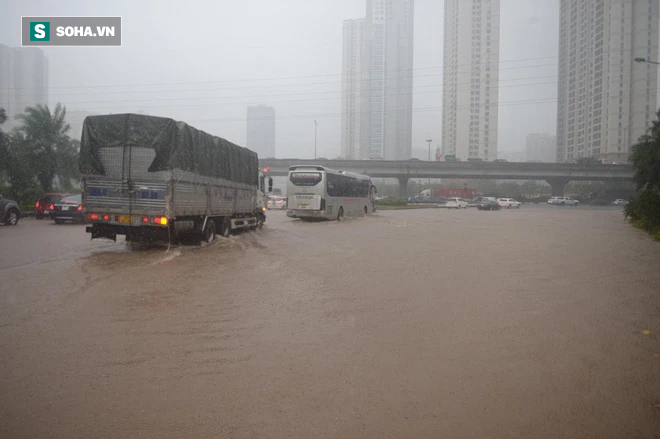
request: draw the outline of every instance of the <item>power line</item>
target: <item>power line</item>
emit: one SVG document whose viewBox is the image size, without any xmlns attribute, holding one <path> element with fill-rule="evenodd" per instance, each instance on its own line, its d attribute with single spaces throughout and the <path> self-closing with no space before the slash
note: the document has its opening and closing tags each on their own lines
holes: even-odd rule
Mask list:
<svg viewBox="0 0 660 439">
<path fill-rule="evenodd" d="M 557 98 L 543 98 L 541 99 L 519 100 L 500 102 L 496 104 L 492 104 L 486 105 L 482 103 L 476 107 L 483 108 L 493 106 L 501 107 L 502 106 L 511 106 L 537 104 L 557 103 Z M 343 113 L 320 113 L 318 114 L 290 115 L 291 116 L 278 116 L 275 120 L 291 120 L 300 119 L 341 117 Z M 186 122 L 210 122 L 214 121 L 229 122 L 245 122 L 248 118 L 207 118 L 203 119 L 187 119 Z M 382 112 L 386 114 L 393 113 L 401 113 L 409 111 L 414 113 L 432 111 L 441 111 L 443 107 L 424 107 L 408 110 L 386 110 Z M 463 109 L 476 108 L 473 105 L 456 106 L 457 109 Z M 265 118 L 258 118 L 250 120 L 272 120 Z M 353 114 L 359 115 L 367 112 L 355 112 Z M 77 123 L 82 122 L 80 119 L 73 121 L 68 121 Z"/>
<path fill-rule="evenodd" d="M 291 103 L 344 99 L 342 95 L 330 97 L 322 97 L 306 99 L 268 101 L 262 99 L 264 98 L 282 96 L 306 96 L 312 94 L 341 94 L 341 91 L 327 91 L 325 92 L 276 94 L 264 96 L 258 95 L 215 97 L 172 98 L 156 99 L 152 101 L 175 100 L 189 100 L 235 98 L 263 98 L 258 102 L 262 104 Z M 253 105 L 257 103 L 253 102 L 239 101 L 235 102 L 219 102 L 196 104 L 145 105 L 140 105 L 140 109 L 157 108 L 167 108 L 176 105 L 176 107 L 197 107 L 221 105 Z M 503 88 L 533 86 L 556 84 L 556 81 L 545 81 L 547 82 L 519 84 L 497 85 L 498 89 Z M 101 101 L 84 101 L 75 103 L 94 103 L 117 104 L 137 102 L 150 102 L 143 99 L 135 100 Z M 438 93 L 443 93 L 443 90 L 429 90 L 407 93 L 386 93 L 387 96 L 399 96 Z M 434 84 L 430 85 L 418 86 L 418 88 L 427 87 L 441 87 L 443 84 Z M 471 88 L 458 88 L 458 91 L 469 91 Z M 396 90 L 396 88 L 389 88 L 385 90 Z M 90 111 L 102 111 L 98 109 Z M 350 97 L 356 97 L 356 94 Z M 466 82 L 464 85 L 470 84 Z M 363 97 L 368 97 L 368 94 Z"/>
<path fill-rule="evenodd" d="M 150 84 L 143 83 L 139 84 L 94 85 L 92 86 L 73 86 L 49 87 L 49 89 L 75 89 L 98 88 L 121 87 L 144 87 L 199 84 L 224 83 L 243 82 L 268 81 L 298 79 L 305 79 L 327 77 L 341 77 L 344 73 L 333 73 L 335 74 L 314 75 L 279 77 L 259 78 L 237 79 L 221 80 L 199 81 L 186 81 Z M 557 59 L 557 56 L 540 57 L 498 61 L 497 62 L 479 63 L 484 65 L 489 64 L 498 64 L 514 62 L 522 62 L 549 59 Z M 383 73 L 397 73 L 409 71 L 436 69 L 444 69 L 444 66 L 434 66 L 432 67 L 426 67 L 405 69 L 401 69 L 386 71 Z M 475 65 L 477 63 L 469 63 L 471 64 L 456 65 L 457 67 L 461 66 L 463 67 Z M 24 88 L 12 88 L 16 91 Z M 525 66 L 521 66 L 518 68 L 525 68 Z"/>
<path fill-rule="evenodd" d="M 101 92 L 92 91 L 84 92 L 48 93 L 52 96 L 64 96 L 93 95 L 95 96 L 100 95 L 131 94 L 140 93 L 180 93 L 192 91 L 193 92 L 205 92 L 221 90 L 234 90 L 260 88 L 273 88 L 292 87 L 316 85 L 331 85 L 339 83 L 341 81 L 328 81 L 324 82 L 299 83 L 287 84 L 279 84 L 236 87 L 205 88 L 201 88 L 178 90 L 139 90 L 141 91 L 131 90 Z M 513 70 L 540 67 L 556 67 L 558 64 L 536 64 L 538 65 L 526 66 L 504 67 L 495 71 Z M 404 79 L 428 78 L 430 77 L 443 76 L 443 73 L 433 73 L 426 75 L 404 76 Z M 520 79 L 518 78 L 513 78 L 509 79 L 501 79 L 498 81 L 512 81 Z M 370 79 L 361 79 L 360 82 L 368 82 Z"/>
</svg>

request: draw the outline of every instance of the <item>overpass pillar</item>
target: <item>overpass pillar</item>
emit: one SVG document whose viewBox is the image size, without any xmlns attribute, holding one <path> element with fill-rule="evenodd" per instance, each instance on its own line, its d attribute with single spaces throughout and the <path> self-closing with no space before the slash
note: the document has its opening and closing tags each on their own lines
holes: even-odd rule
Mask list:
<svg viewBox="0 0 660 439">
<path fill-rule="evenodd" d="M 408 199 L 408 192 L 407 192 L 409 177 L 407 176 L 399 176 L 401 177 L 396 177 L 398 178 L 399 186 L 399 196 L 404 199 Z"/>
<path fill-rule="evenodd" d="M 555 178 L 546 179 L 546 182 L 551 185 L 552 189 L 552 196 L 563 196 L 565 188 L 567 184 L 570 180 L 567 178 L 562 178 L 559 177 Z"/>
</svg>

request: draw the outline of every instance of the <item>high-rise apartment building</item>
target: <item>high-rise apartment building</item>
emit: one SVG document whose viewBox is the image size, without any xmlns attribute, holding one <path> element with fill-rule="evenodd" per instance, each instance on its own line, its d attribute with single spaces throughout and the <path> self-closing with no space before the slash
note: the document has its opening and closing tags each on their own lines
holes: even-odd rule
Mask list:
<svg viewBox="0 0 660 439">
<path fill-rule="evenodd" d="M 48 62 L 41 49 L 32 47 L 19 47 L 11 48 L 0 44 L 0 107 L 5 109 L 8 117 L 7 122 L 3 125 L 3 129 L 8 130 L 21 123 L 15 119 L 16 115 L 23 113 L 26 107 L 48 104 Z"/>
<path fill-rule="evenodd" d="M 363 89 L 368 83 L 362 75 L 362 68 L 364 48 L 364 39 L 365 19 L 348 19 L 343 21 L 342 81 L 342 88 L 341 157 L 345 159 L 357 160 L 366 158 L 366 151 L 362 144 L 363 135 L 362 131 L 363 95 Z"/>
<path fill-rule="evenodd" d="M 275 108 L 263 105 L 257 105 L 247 107 L 247 147 L 258 154 L 260 158 L 275 158 Z"/>
<path fill-rule="evenodd" d="M 537 161 L 547 163 L 554 163 L 556 158 L 556 136 L 545 133 L 533 133 L 526 136 L 526 161 Z"/>
<path fill-rule="evenodd" d="M 639 56 L 656 61 L 658 54 L 658 0 L 596 0 L 584 1 L 562 0 L 560 7 L 560 22 L 559 71 L 557 121 L 557 161 L 572 161 L 580 157 L 594 157 L 626 162 L 631 147 L 650 125 L 655 116 L 657 88 L 657 65 L 646 63 L 635 63 L 634 58 Z"/>
<path fill-rule="evenodd" d="M 362 157 L 368 159 L 402 160 L 411 158 L 412 136 L 413 38 L 414 30 L 414 0 L 367 0 L 362 75 L 365 80 L 362 108 Z"/>
<path fill-rule="evenodd" d="M 444 154 L 453 155 L 463 160 L 470 158 L 480 158 L 484 160 L 497 159 L 499 58 L 500 0 L 445 0 L 444 27 L 444 53 L 442 143 Z"/>
</svg>

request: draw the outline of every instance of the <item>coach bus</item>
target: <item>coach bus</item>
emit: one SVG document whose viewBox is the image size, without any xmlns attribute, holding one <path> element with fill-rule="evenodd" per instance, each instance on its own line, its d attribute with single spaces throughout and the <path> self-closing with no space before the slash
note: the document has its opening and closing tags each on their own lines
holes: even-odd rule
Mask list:
<svg viewBox="0 0 660 439">
<path fill-rule="evenodd" d="M 287 195 L 288 201 L 287 216 L 307 220 L 315 218 L 334 219 L 341 221 L 345 217 L 366 215 L 371 214 L 373 209 L 372 200 L 374 188 L 370 178 L 365 175 L 333 170 L 322 166 L 306 165 L 298 165 L 289 167 L 287 187 Z"/>
</svg>

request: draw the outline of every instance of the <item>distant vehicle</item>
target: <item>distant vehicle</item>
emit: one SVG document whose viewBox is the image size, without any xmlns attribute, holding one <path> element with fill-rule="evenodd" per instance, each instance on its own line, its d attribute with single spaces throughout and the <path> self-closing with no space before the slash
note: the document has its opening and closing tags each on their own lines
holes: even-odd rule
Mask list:
<svg viewBox="0 0 660 439">
<path fill-rule="evenodd" d="M 50 214 L 49 208 L 51 204 L 57 203 L 63 198 L 71 194 L 65 193 L 46 193 L 36 202 L 35 207 L 35 219 L 42 219 Z"/>
<path fill-rule="evenodd" d="M 84 215 L 82 203 L 82 197 L 79 193 L 78 195 L 71 195 L 63 198 L 58 202 L 50 205 L 49 208 L 50 213 L 49 214 L 50 218 L 57 224 L 61 224 L 66 221 L 70 221 L 80 223 L 84 223 Z"/>
<path fill-rule="evenodd" d="M 408 159 L 408 161 L 421 161 L 420 159 L 416 158 L 412 158 Z"/>
<path fill-rule="evenodd" d="M 278 188 L 273 188 L 272 193 L 272 195 L 281 196 L 282 194 L 282 190 Z"/>
<path fill-rule="evenodd" d="M 448 198 L 445 204 L 447 208 L 453 208 L 458 209 L 463 208 L 467 209 L 468 207 L 468 203 L 463 199 L 455 197 L 451 197 L 453 198 Z"/>
<path fill-rule="evenodd" d="M 604 206 L 608 204 L 605 200 L 599 199 L 593 199 L 595 200 L 591 200 L 589 204 L 593 206 Z"/>
<path fill-rule="evenodd" d="M 18 203 L 15 201 L 5 198 L 0 194 L 0 220 L 6 225 L 12 226 L 17 225 L 20 218 L 20 209 Z"/>
<path fill-rule="evenodd" d="M 473 157 L 471 157 L 466 160 L 469 162 L 482 162 L 485 161 L 481 158 Z"/>
<path fill-rule="evenodd" d="M 370 192 L 372 186 L 371 179 L 365 175 L 333 170 L 322 166 L 310 165 L 294 165 L 289 168 L 289 176 L 287 190 L 287 216 L 304 220 L 318 218 L 342 220 L 346 216 L 359 216 L 371 214 L 373 210 Z"/>
<path fill-rule="evenodd" d="M 501 206 L 497 203 L 497 201 L 491 198 L 483 198 L 479 203 L 477 206 L 478 210 L 501 210 Z"/>
<path fill-rule="evenodd" d="M 612 162 L 611 163 L 611 164 L 616 165 L 622 165 L 626 164 L 620 161 L 614 161 Z"/>
<path fill-rule="evenodd" d="M 579 206 L 579 201 L 574 199 L 570 197 L 553 197 L 547 202 L 550 204 L 563 206 L 567 205 L 572 206 Z"/>
<path fill-rule="evenodd" d="M 456 155 L 452 154 L 448 155 L 445 155 L 444 157 L 444 161 L 447 162 L 456 162 L 457 160 Z"/>
<path fill-rule="evenodd" d="M 492 162 L 508 162 L 508 160 L 504 159 L 496 159 Z"/>
<path fill-rule="evenodd" d="M 276 196 L 270 196 L 267 202 L 267 208 L 270 209 L 286 209 L 287 207 L 286 199 L 284 197 Z"/>
<path fill-rule="evenodd" d="M 612 203 L 613 205 L 624 206 L 628 204 L 628 201 L 624 199 L 617 199 Z"/>
<path fill-rule="evenodd" d="M 590 165 L 601 164 L 603 163 L 602 159 L 597 158 L 593 157 L 579 157 L 575 162 L 581 165 Z"/>
<path fill-rule="evenodd" d="M 447 188 L 437 187 L 439 188 L 427 189 L 421 191 L 419 195 L 420 199 L 429 200 L 441 200 L 447 198 L 453 197 L 462 198 L 471 198 L 475 196 L 477 191 L 476 189 L 463 187 L 464 188 Z"/>
<path fill-rule="evenodd" d="M 505 207 L 510 209 L 511 208 L 515 208 L 519 209 L 521 204 L 521 203 L 512 198 L 500 198 L 496 200 L 500 206 L 504 208 Z"/>
</svg>

